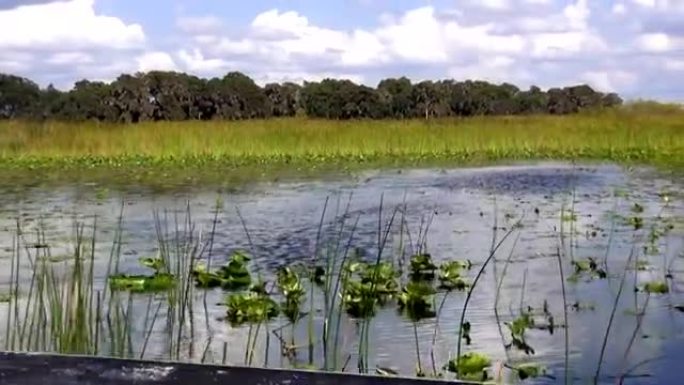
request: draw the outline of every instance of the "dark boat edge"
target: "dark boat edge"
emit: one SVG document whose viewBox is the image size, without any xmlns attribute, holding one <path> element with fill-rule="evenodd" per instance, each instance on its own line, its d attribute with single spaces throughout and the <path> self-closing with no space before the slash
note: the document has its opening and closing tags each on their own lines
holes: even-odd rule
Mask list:
<svg viewBox="0 0 684 385">
<path fill-rule="evenodd" d="M 199 385 L 211 384 L 268 385 L 433 385 L 456 384 L 465 385 L 474 383 L 456 381 L 356 374 L 290 369 L 280 369 L 214 365 L 159 361 L 151 361 L 90 356 L 13 352 L 0 352 L 0 385 L 40 385 L 44 384 L 59 385 L 172 385 L 194 384 Z"/>
</svg>

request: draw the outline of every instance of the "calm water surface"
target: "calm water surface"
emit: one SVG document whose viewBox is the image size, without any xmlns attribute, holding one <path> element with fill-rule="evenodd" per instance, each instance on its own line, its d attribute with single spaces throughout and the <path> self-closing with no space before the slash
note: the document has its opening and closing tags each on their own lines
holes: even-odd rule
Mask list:
<svg viewBox="0 0 684 385">
<path fill-rule="evenodd" d="M 426 246 L 436 260 L 469 259 L 475 263 L 472 277 L 489 254 L 496 215 L 498 240 L 522 216 L 522 225 L 498 250 L 496 263 L 489 266 L 474 292 L 465 319 L 471 323 L 472 344 L 462 349 L 487 353 L 493 361 L 540 362 L 548 368 L 551 376 L 531 381 L 538 383 L 564 383 L 565 330 L 529 330 L 526 341 L 536 350 L 534 356 L 503 348 L 501 329 L 508 343 L 507 328 L 500 329 L 494 310 L 497 284 L 508 256 L 512 253 L 498 303 L 499 322 L 508 322 L 519 316 L 521 305 L 540 309 L 546 300 L 557 324 L 563 325 L 562 288 L 557 257 L 561 208 L 574 206 L 576 221 L 563 222 L 567 232 L 573 226 L 574 237 L 565 240 L 565 275 L 571 275 L 569 259 L 608 258 L 608 279 L 581 280 L 567 283 L 570 368 L 574 383 L 591 383 L 624 267 L 632 249 L 647 262 L 647 268 L 636 273 L 637 284 L 671 275 L 669 295 L 651 295 L 636 341 L 625 358 L 626 349 L 636 326 L 635 301 L 642 307 L 648 295 L 634 292 L 634 274 L 629 272 L 609 336 L 600 383 L 615 383 L 615 374 L 643 362 L 624 383 L 643 384 L 679 384 L 677 366 L 684 358 L 684 314 L 675 309 L 684 299 L 679 290 L 684 280 L 684 207 L 682 197 L 684 178 L 645 169 L 628 170 L 612 165 L 539 164 L 444 170 L 373 171 L 347 178 L 256 184 L 225 194 L 210 186 L 189 186 L 160 193 L 134 187 L 119 189 L 89 185 L 34 187 L 0 186 L 0 282 L 9 283 L 12 241 L 19 218 L 25 230 L 44 228 L 53 255 L 68 254 L 73 247 L 72 234 L 74 220 L 90 225 L 97 217 L 97 276 L 102 285 L 119 215 L 123 208 L 122 272 L 141 273 L 138 257 L 154 255 L 158 247 L 155 215 L 171 229 L 182 226 L 189 210 L 196 233 L 206 237 L 210 230 L 218 197 L 223 202 L 212 253 L 213 264 L 226 259 L 234 249 L 250 250 L 255 258 L 252 268 L 271 278 L 279 266 L 310 260 L 327 198 L 322 245 L 337 235 L 341 216 L 348 219 L 341 233 L 353 236 L 353 245 L 372 255 L 376 254 L 379 216 L 386 225 L 396 207 L 404 207 L 410 242 L 414 246 L 428 223 Z M 243 364 L 247 327 L 233 328 L 220 319 L 226 308 L 216 305 L 225 295 L 219 290 L 208 292 L 208 315 L 202 305 L 202 292 L 196 293 L 194 342 L 196 346 L 191 360 L 197 361 L 210 338 L 207 361 L 221 361 L 225 345 L 228 363 Z M 414 375 L 416 360 L 413 325 L 396 312 L 395 306 L 380 310 L 371 325 L 370 367 L 379 366 Z M 440 322 L 435 354 L 439 367 L 455 354 L 459 319 L 466 294 L 454 292 L 448 296 Z M 645 257 L 640 250 L 657 215 L 673 219 L 674 229 L 659 241 L 659 254 Z M 428 372 L 435 319 L 420 321 L 418 329 L 422 364 Z M 356 370 L 357 326 L 353 320 L 345 319 L 341 328 L 345 337 L 340 347 L 351 355 L 348 370 Z M 151 337 L 148 356 L 163 359 L 167 337 L 160 326 Z M 643 206 L 644 229 L 637 231 L 614 213 L 631 216 L 635 202 Z M 400 222 L 397 216 L 385 253 L 388 259 L 398 256 Z M 135 296 L 136 329 L 141 335 L 148 297 Z M 287 366 L 280 356 L 275 338 L 270 338 L 269 366 Z M 263 365 L 265 338 L 259 339 L 254 362 Z M 306 344 L 306 324 L 297 330 L 299 343 Z M 243 217 L 254 248 L 249 243 L 236 209 Z M 307 349 L 300 349 L 299 361 L 306 362 Z M 360 221 L 351 235 L 352 223 L 357 216 Z M 6 312 L 2 311 L 0 325 L 6 325 Z M 31 278 L 27 273 L 19 279 L 25 284 Z M 321 333 L 320 319 L 315 320 L 316 332 Z M 276 320 L 270 328 L 283 324 L 284 320 Z M 579 302 L 580 310 L 569 306 Z M 667 206 L 662 194 L 670 197 Z"/>
</svg>

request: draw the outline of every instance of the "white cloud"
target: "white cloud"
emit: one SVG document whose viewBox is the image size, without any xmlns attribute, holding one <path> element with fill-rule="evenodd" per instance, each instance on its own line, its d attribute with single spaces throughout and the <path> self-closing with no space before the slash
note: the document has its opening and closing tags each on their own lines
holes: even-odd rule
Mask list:
<svg viewBox="0 0 684 385">
<path fill-rule="evenodd" d="M 199 49 L 195 48 L 192 52 L 185 50 L 180 50 L 178 53 L 178 57 L 188 71 L 195 73 L 207 74 L 208 73 L 215 73 L 219 71 L 227 69 L 229 63 L 220 59 L 206 59 Z"/>
<path fill-rule="evenodd" d="M 661 33 L 646 33 L 648 34 L 643 34 L 638 37 L 636 42 L 638 47 L 644 51 L 651 52 L 665 52 L 671 50 L 673 47 L 673 43 L 671 39 L 667 34 Z"/>
<path fill-rule="evenodd" d="M 586 54 L 604 51 L 608 48 L 606 44 L 600 37 L 583 32 L 558 32 L 556 33 L 543 33 L 535 35 L 531 39 L 531 56 L 535 58 L 550 59 L 567 58 L 584 53 Z"/>
<path fill-rule="evenodd" d="M 95 11 L 94 0 L 69 0 L 65 1 L 34 1 L 29 4 L 12 8 L 0 9 L 0 72 L 8 72 L 29 77 L 43 85 L 53 83 L 57 88 L 70 89 L 74 81 L 84 78 L 96 80 L 111 80 L 122 72 L 135 71 L 138 58 L 145 69 L 155 59 L 157 65 L 166 65 L 160 53 L 137 57 L 143 54 L 147 43 L 142 25 L 127 22 L 117 17 L 100 14 Z"/>
<path fill-rule="evenodd" d="M 656 0 L 632 0 L 633 3 L 644 7 L 651 7 L 651 8 L 656 6 Z"/>
<path fill-rule="evenodd" d="M 623 3 L 615 3 L 612 8 L 612 12 L 615 14 L 619 15 L 623 15 L 627 12 L 627 8 L 625 4 Z"/>
<path fill-rule="evenodd" d="M 49 56 L 46 61 L 48 64 L 61 65 L 77 65 L 93 63 L 94 59 L 92 55 L 84 52 L 57 52 L 59 53 L 54 53 Z"/>
<path fill-rule="evenodd" d="M 563 14 L 567 19 L 571 28 L 577 30 L 582 30 L 587 28 L 587 24 L 590 13 L 587 0 L 577 0 L 577 3 L 572 3 L 566 6 L 563 10 Z"/>
<path fill-rule="evenodd" d="M 508 10 L 511 6 L 511 0 L 473 0 L 472 3 L 476 5 L 494 10 Z"/>
<path fill-rule="evenodd" d="M 507 75 L 521 81 L 534 81 L 533 71 L 526 67 L 528 60 L 567 60 L 608 50 L 607 42 L 589 24 L 591 13 L 587 0 L 576 0 L 551 14 L 538 12 L 533 7 L 527 10 L 533 13 L 507 14 L 503 19 L 493 19 L 477 22 L 460 9 L 438 10 L 433 6 L 425 6 L 409 10 L 400 15 L 382 14 L 375 28 L 345 30 L 326 28 L 313 24 L 306 16 L 294 11 L 269 10 L 255 16 L 244 34 L 227 36 L 198 33 L 191 38 L 194 46 L 179 53 L 182 63 L 190 70 L 216 74 L 230 67 L 247 72 L 256 78 L 268 72 L 270 80 L 276 75 L 301 74 L 339 73 L 376 81 L 378 77 L 363 76 L 367 71 L 380 71 L 389 66 L 399 68 L 393 73 L 404 72 L 403 66 L 443 69 L 436 77 L 444 77 L 447 73 L 462 78 L 469 74 L 480 78 L 504 81 Z M 511 1 L 494 0 L 479 5 L 496 13 L 515 3 Z M 529 5 L 550 5 L 550 0 L 514 0 Z"/>
<path fill-rule="evenodd" d="M 619 70 L 613 70 L 607 71 L 587 71 L 581 75 L 581 79 L 587 82 L 587 83 L 595 88 L 604 92 L 614 92 L 634 85 L 638 79 L 637 75 L 630 72 Z"/>
<path fill-rule="evenodd" d="M 157 52 L 148 52 L 143 54 L 136 58 L 138 66 L 138 71 L 146 72 L 155 70 L 164 71 L 174 71 L 178 69 L 172 57 L 168 53 L 156 51 Z"/>
<path fill-rule="evenodd" d="M 305 10 L 269 9 L 241 21 L 232 15 L 229 22 L 207 7 L 207 15 L 181 16 L 172 25 L 156 24 L 154 29 L 169 28 L 176 34 L 165 34 L 156 42 L 145 36 L 143 26 L 112 15 L 102 14 L 92 0 L 67 0 L 56 3 L 40 0 L 30 0 L 35 4 L 16 8 L 0 8 L 0 70 L 28 76 L 44 85 L 50 82 L 69 83 L 81 78 L 110 80 L 120 73 L 157 69 L 186 71 L 202 76 L 222 76 L 229 71 L 244 71 L 258 82 L 318 80 L 328 77 L 344 77 L 373 86 L 383 77 L 407 75 L 415 80 L 454 77 L 459 79 L 476 78 L 500 82 L 508 81 L 521 86 L 535 84 L 545 87 L 585 82 L 602 89 L 645 94 L 664 92 L 684 100 L 684 78 L 680 77 L 684 61 L 684 3 L 680 0 L 616 0 L 609 2 L 582 0 L 466 0 L 455 2 L 448 9 L 433 2 L 401 12 L 392 12 L 392 0 L 365 1 L 364 16 L 377 11 L 376 20 L 345 18 L 333 26 L 320 21 Z M 272 1 L 284 7 L 288 2 Z"/>
<path fill-rule="evenodd" d="M 14 9 L 0 11 L 0 49 L 19 48 L 44 49 L 59 50 L 66 46 L 72 49 L 79 48 L 106 47 L 113 49 L 139 47 L 145 42 L 145 37 L 142 27 L 137 24 L 126 24 L 121 20 L 115 17 L 97 15 L 94 10 L 94 0 L 71 0 L 71 1 L 22 6 Z"/>
</svg>

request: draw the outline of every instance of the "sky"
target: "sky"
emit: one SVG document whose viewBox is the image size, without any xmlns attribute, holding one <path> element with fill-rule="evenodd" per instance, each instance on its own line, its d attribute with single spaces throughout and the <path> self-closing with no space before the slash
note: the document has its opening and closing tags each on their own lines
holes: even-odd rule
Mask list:
<svg viewBox="0 0 684 385">
<path fill-rule="evenodd" d="M 176 70 L 204 77 L 222 76 L 229 71 L 241 71 L 260 83 L 345 78 L 373 87 L 383 78 L 405 76 L 417 81 L 428 79 L 480 79 L 497 83 L 508 82 L 524 88 L 534 85 L 545 88 L 585 83 L 603 92 L 616 92 L 628 100 L 640 98 L 684 102 L 684 0 L 247 0 L 0 0 L 0 72 L 28 77 L 42 86 L 52 85 L 67 90 L 79 79 L 111 81 L 122 73 L 155 70 Z"/>
</svg>

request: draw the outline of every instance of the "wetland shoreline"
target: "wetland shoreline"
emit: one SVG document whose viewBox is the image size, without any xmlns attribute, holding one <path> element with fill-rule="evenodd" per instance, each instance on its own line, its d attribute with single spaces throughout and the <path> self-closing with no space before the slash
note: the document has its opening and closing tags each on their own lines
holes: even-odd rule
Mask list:
<svg viewBox="0 0 684 385">
<path fill-rule="evenodd" d="M 317 168 L 360 169 L 438 165 L 448 167 L 506 162 L 547 160 L 570 161 L 602 161 L 626 164 L 645 164 L 668 168 L 681 168 L 684 164 L 684 111 L 661 108 L 642 109 L 622 107 L 613 109 L 562 116 L 542 115 L 372 121 L 365 120 L 343 121 L 291 118 L 246 121 L 178 122 L 160 122 L 123 125 L 85 123 L 27 122 L 0 122 L 0 165 L 6 170 L 31 171 L 118 170 L 195 170 L 203 168 L 239 171 L 254 168 L 277 170 L 312 170 Z"/>
</svg>

